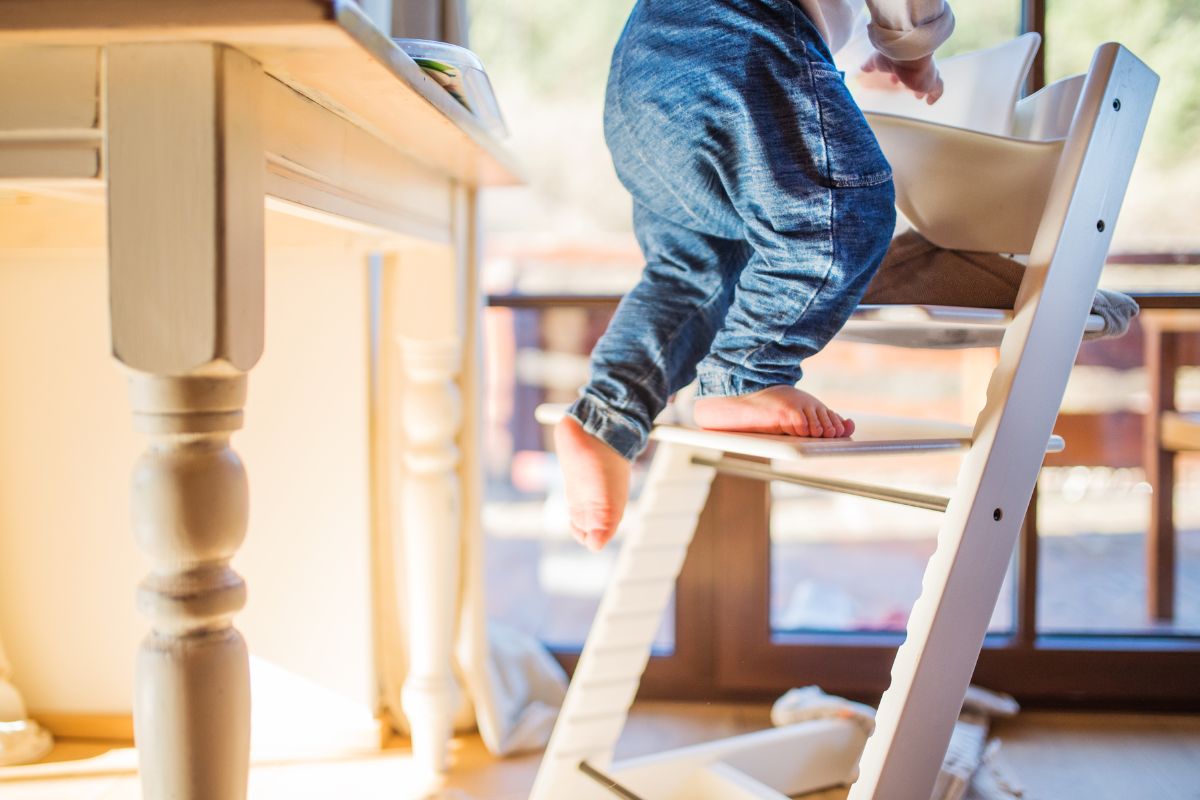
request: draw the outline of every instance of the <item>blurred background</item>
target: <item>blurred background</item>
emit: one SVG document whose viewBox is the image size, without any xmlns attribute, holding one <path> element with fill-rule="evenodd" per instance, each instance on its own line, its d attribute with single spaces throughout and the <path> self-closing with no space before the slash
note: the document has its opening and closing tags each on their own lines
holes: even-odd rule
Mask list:
<svg viewBox="0 0 1200 800">
<path fill-rule="evenodd" d="M 579 548 L 567 533 L 558 473 L 546 432 L 533 421 L 533 409 L 541 402 L 568 402 L 587 378 L 587 356 L 621 295 L 636 281 L 642 263 L 630 229 L 630 200 L 615 178 L 601 132 L 603 93 L 611 52 L 632 2 L 566 3 L 559 0 L 471 0 L 471 44 L 488 68 L 529 179 L 527 187 L 487 192 L 485 261 L 487 380 L 486 414 L 488 574 L 489 607 L 499 619 L 536 635 L 558 652 L 581 646 L 617 547 L 595 556 Z M 1021 591 L 1037 635 L 1095 635 L 1112 647 L 1169 647 L 1172 638 L 1200 635 L 1200 458 L 1179 456 L 1175 488 L 1175 596 L 1169 615 L 1148 606 L 1147 530 L 1152 492 L 1143 467 L 1143 419 L 1158 372 L 1144 364 L 1159 335 L 1153 325 L 1139 325 L 1123 339 L 1083 346 L 1058 425 L 1070 444 L 1044 469 L 1029 530 L 1037 569 L 1014 573 L 992 619 L 997 636 L 1013 633 Z M 1044 60 L 1038 84 L 1086 70 L 1097 44 L 1119 40 L 1158 72 L 1163 79 L 1101 284 L 1146 298 L 1146 306 L 1196 308 L 1200 274 L 1200 5 L 1193 0 L 961 0 L 955 6 L 958 28 L 939 56 L 995 45 L 1029 29 L 1042 31 Z M 746 534 L 770 539 L 769 618 L 773 636 L 902 631 L 938 527 L 937 514 L 779 485 L 772 487 L 769 529 Z M 973 421 L 996 355 L 992 350 L 923 352 L 836 342 L 806 365 L 805 387 L 840 410 Z M 959 456 L 871 462 L 870 466 L 829 462 L 830 472 L 949 493 L 957 474 Z M 1200 342 L 1194 332 L 1180 337 L 1182 367 L 1175 373 L 1181 407 L 1200 408 Z M 658 639 L 663 655 L 672 651 L 673 622 L 666 621 Z"/>
</svg>

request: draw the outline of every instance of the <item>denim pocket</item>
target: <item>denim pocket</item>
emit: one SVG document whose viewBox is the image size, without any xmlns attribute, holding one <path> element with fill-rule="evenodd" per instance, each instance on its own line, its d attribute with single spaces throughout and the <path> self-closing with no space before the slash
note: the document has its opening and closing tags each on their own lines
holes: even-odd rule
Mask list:
<svg viewBox="0 0 1200 800">
<path fill-rule="evenodd" d="M 821 118 L 821 128 L 825 146 L 826 162 L 824 174 L 828 186 L 838 188 L 875 186 L 892 180 L 892 170 L 881 150 L 875 136 L 846 86 L 842 74 L 832 65 L 822 61 L 807 61 Z"/>
</svg>

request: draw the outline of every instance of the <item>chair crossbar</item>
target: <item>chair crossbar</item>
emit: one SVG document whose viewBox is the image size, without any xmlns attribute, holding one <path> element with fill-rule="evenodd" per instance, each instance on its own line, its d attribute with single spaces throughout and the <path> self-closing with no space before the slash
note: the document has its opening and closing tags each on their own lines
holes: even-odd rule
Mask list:
<svg viewBox="0 0 1200 800">
<path fill-rule="evenodd" d="M 781 470 L 761 463 L 732 458 L 712 459 L 694 456 L 691 463 L 712 467 L 718 473 L 766 481 L 776 481 L 902 505 L 934 511 L 944 512 L 949 501 L 947 497 L 871 484 L 807 475 Z"/>
</svg>

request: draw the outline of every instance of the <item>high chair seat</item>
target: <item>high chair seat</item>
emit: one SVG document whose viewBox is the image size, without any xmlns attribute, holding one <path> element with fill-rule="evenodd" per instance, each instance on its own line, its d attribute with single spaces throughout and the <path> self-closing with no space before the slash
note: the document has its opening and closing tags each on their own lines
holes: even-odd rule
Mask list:
<svg viewBox="0 0 1200 800">
<path fill-rule="evenodd" d="M 1026 268 L 1016 260 L 994 254 L 942 249 L 912 230 L 895 237 L 880 267 L 869 284 L 861 304 L 838 336 L 843 340 L 906 347 L 941 349 L 998 346 L 1013 318 L 1013 309 Z M 1084 339 L 1123 335 L 1139 309 L 1129 296 L 1107 290 L 1098 290 L 1084 329 Z"/>
<path fill-rule="evenodd" d="M 994 253 L 1030 253 L 1063 148 L 1063 139 L 1031 140 L 974 131 L 906 117 L 867 112 L 867 118 L 894 173 L 897 208 L 923 236 L 943 248 Z"/>
<path fill-rule="evenodd" d="M 1070 117 L 1082 85 L 1082 75 L 1065 79 L 1022 101 L 1020 94 L 1041 38 L 1033 32 L 996 46 L 938 62 L 946 90 L 939 101 L 931 106 L 904 90 L 865 89 L 853 74 L 847 80 L 894 171 L 898 209 L 923 236 L 943 248 L 983 252 L 1024 254 L 1030 252 L 1061 154 Z"/>
<path fill-rule="evenodd" d="M 999 346 L 1013 318 L 1012 310 L 930 305 L 861 305 L 838 334 L 839 340 L 910 348 L 939 349 L 960 349 Z M 1102 317 L 1091 313 L 1085 323 L 1084 334 L 1086 338 L 1098 338 L 1104 334 L 1105 324 Z"/>
</svg>

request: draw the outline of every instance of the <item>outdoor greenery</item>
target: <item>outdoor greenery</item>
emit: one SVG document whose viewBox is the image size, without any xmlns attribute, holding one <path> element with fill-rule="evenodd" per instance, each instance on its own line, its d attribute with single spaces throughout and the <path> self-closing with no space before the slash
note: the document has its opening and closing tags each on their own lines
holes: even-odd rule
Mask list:
<svg viewBox="0 0 1200 800">
<path fill-rule="evenodd" d="M 1200 158 L 1200 2 L 1191 0 L 1047 0 L 1047 80 L 1085 71 L 1096 46 L 1105 41 L 1119 41 L 1140 57 L 1160 75 L 1161 80 L 1145 149 L 1147 156 L 1160 164 Z M 1200 217 L 1200 209 L 1195 209 L 1195 216 Z"/>
<path fill-rule="evenodd" d="M 610 53 L 633 3 L 629 0 L 575 3 L 564 0 L 470 0 L 472 46 L 488 66 L 513 133 L 513 146 L 528 166 L 534 196 L 506 202 L 497 221 L 500 229 L 518 229 L 535 218 L 541 231 L 628 232 L 629 205 L 615 179 L 603 143 L 600 121 Z M 1200 245 L 1200 166 L 1200 2 L 1196 0 L 1047 0 L 1046 65 L 1048 81 L 1086 70 L 1096 47 L 1109 39 L 1122 42 L 1160 74 L 1162 82 L 1117 236 L 1116 249 L 1197 249 Z M 1019 33 L 1020 0 L 957 0 L 954 5 L 958 23 L 956 33 L 938 53 L 944 57 L 1001 42 Z"/>
<path fill-rule="evenodd" d="M 484 56 L 489 69 L 504 74 L 506 78 L 520 74 L 532 89 L 548 98 L 602 90 L 607 76 L 611 52 L 633 4 L 632 0 L 604 0 L 600 2 L 569 2 L 565 0 L 469 0 L 472 48 Z"/>
</svg>

